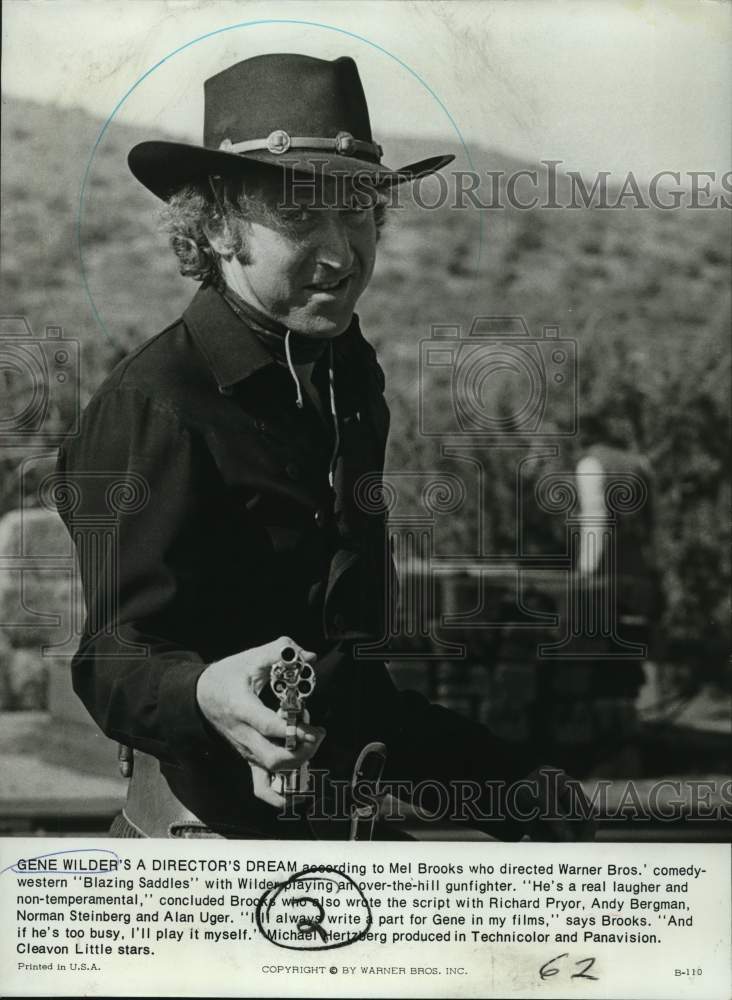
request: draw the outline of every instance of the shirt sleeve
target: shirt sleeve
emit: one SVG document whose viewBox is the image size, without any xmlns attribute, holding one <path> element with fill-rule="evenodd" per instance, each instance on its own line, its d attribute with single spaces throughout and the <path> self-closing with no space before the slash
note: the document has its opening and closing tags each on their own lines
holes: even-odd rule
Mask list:
<svg viewBox="0 0 732 1000">
<path fill-rule="evenodd" d="M 223 741 L 202 716 L 196 697 L 197 680 L 207 665 L 196 650 L 186 647 L 178 602 L 186 540 L 194 530 L 200 493 L 197 489 L 210 461 L 204 445 L 196 432 L 182 425 L 175 411 L 150 399 L 139 389 L 118 387 L 93 400 L 86 409 L 80 435 L 60 449 L 57 466 L 60 482 L 58 510 L 76 546 L 86 608 L 86 620 L 79 648 L 72 662 L 73 688 L 106 735 L 172 764 L 199 761 L 222 749 Z"/>
</svg>

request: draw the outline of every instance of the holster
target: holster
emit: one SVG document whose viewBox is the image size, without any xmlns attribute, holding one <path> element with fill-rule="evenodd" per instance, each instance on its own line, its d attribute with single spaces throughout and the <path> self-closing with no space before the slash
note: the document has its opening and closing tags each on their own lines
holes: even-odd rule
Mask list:
<svg viewBox="0 0 732 1000">
<path fill-rule="evenodd" d="M 164 838 L 179 837 L 184 838 L 201 837 L 223 839 L 220 835 L 212 831 L 175 796 L 161 772 L 157 759 L 138 750 L 131 751 L 126 747 L 120 751 L 120 761 L 128 763 L 129 782 L 126 802 L 123 811 L 123 816 L 135 829 L 141 837 Z M 134 757 L 128 759 L 132 751 Z"/>
</svg>

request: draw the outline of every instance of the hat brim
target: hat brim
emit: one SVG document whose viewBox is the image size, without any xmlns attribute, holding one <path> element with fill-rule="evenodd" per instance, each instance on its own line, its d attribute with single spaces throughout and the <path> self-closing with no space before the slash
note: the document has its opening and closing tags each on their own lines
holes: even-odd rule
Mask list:
<svg viewBox="0 0 732 1000">
<path fill-rule="evenodd" d="M 166 200 L 185 185 L 204 180 L 209 174 L 245 174 L 258 166 L 273 167 L 311 176 L 322 174 L 333 176 L 355 175 L 368 176 L 376 187 L 389 187 L 433 174 L 454 160 L 455 156 L 451 154 L 429 157 L 395 170 L 366 160 L 338 155 L 326 155 L 306 150 L 292 150 L 278 155 L 265 150 L 242 154 L 231 153 L 189 144 L 164 141 L 147 141 L 135 145 L 128 155 L 128 164 L 133 175 L 149 190 L 160 199 Z"/>
</svg>

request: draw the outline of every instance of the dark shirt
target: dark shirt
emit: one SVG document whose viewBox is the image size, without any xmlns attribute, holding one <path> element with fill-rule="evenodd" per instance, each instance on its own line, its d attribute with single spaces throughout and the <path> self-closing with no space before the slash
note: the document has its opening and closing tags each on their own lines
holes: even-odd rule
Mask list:
<svg viewBox="0 0 732 1000">
<path fill-rule="evenodd" d="M 329 434 L 311 402 L 298 409 L 293 378 L 213 287 L 201 288 L 182 318 L 120 362 L 86 406 L 80 434 L 61 449 L 57 469 L 67 480 L 74 499 L 58 508 L 77 546 L 87 612 L 86 627 L 71 669 L 75 690 L 106 735 L 157 757 L 170 787 L 191 810 L 215 829 L 255 824 L 266 833 L 274 813 L 253 797 L 249 766 L 203 718 L 196 700 L 197 679 L 209 663 L 286 634 L 319 654 L 317 688 L 309 703 L 312 720 L 329 731 L 315 763 L 343 778 L 363 744 L 377 738 L 387 742 L 391 775 L 403 781 L 508 778 L 525 775 L 529 764 L 484 729 L 411 693 L 396 691 L 383 661 L 355 657 L 354 643 L 383 635 L 385 608 L 396 584 L 386 546 L 385 514 L 371 503 L 366 510 L 353 499 L 359 483 L 381 475 L 389 421 L 382 371 L 355 318 L 347 331 L 332 342 L 340 433 Z M 317 363 L 312 381 L 323 386 L 328 364 L 326 353 Z M 339 442 L 334 488 L 329 481 L 335 440 Z"/>
</svg>

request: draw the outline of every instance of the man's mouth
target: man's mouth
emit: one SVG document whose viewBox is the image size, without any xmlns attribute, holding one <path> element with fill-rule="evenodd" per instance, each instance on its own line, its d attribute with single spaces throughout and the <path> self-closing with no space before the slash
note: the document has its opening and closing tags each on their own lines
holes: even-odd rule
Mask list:
<svg viewBox="0 0 732 1000">
<path fill-rule="evenodd" d="M 353 276 L 351 272 L 338 279 L 327 281 L 320 281 L 311 283 L 305 287 L 309 289 L 318 292 L 332 293 L 337 292 L 345 288 Z"/>
</svg>

